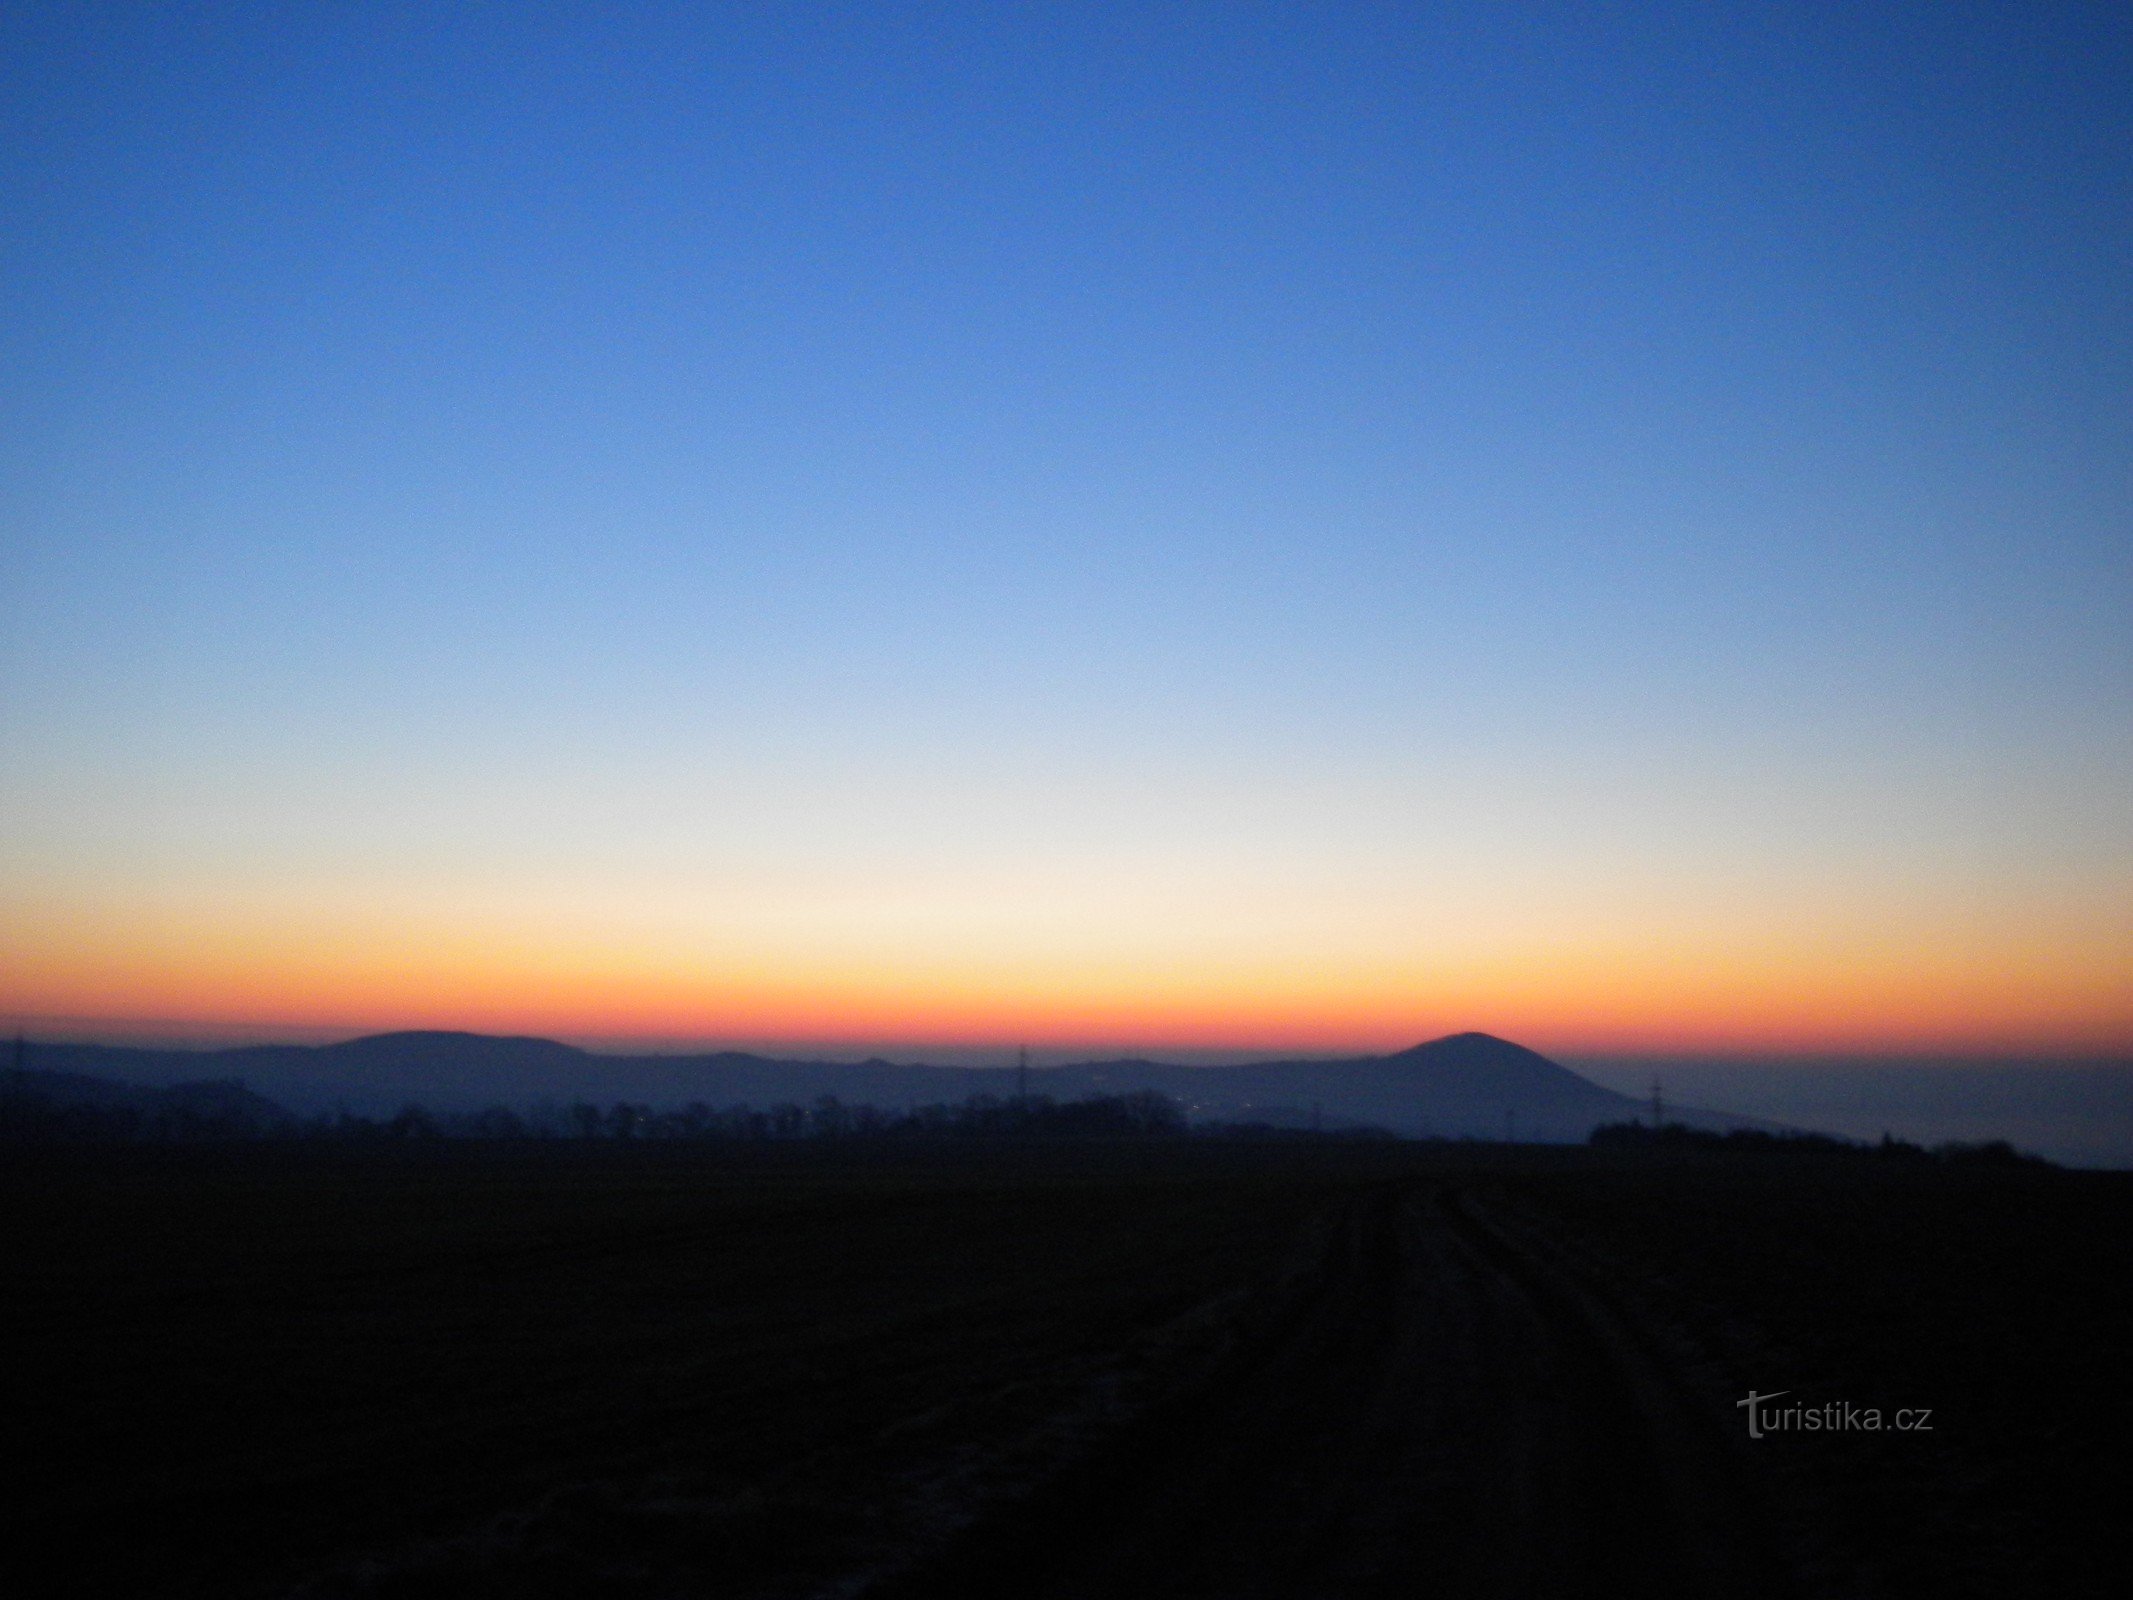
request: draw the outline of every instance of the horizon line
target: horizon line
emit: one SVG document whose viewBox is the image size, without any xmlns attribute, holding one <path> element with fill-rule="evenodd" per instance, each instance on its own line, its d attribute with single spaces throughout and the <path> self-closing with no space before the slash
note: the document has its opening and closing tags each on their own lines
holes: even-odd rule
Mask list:
<svg viewBox="0 0 2133 1600">
<path fill-rule="evenodd" d="M 1500 1028 L 1456 1028 L 1389 1045 L 1327 1040 L 1261 1044 L 1094 1040 L 1040 1042 L 791 1036 L 633 1034 L 602 1031 L 532 1032 L 478 1027 L 345 1025 L 96 1018 L 23 1014 L 12 1030 L 24 1043 L 200 1052 L 279 1046 L 321 1048 L 372 1038 L 424 1034 L 559 1044 L 597 1056 L 676 1057 L 737 1054 L 769 1059 L 985 1067 L 989 1055 L 1010 1071 L 1024 1050 L 1036 1069 L 1113 1060 L 1175 1061 L 1187 1065 L 1252 1064 L 1275 1061 L 1376 1059 L 1462 1035 L 1481 1035 L 1521 1046 L 1550 1059 L 1596 1062 L 1695 1062 L 1712 1065 L 1847 1063 L 2012 1065 L 2025 1062 L 2101 1066 L 2133 1062 L 2133 1047 L 2004 1042 L 1971 1044 L 1802 1042 L 1797 1044 L 1599 1043 L 1534 1044 Z"/>
</svg>

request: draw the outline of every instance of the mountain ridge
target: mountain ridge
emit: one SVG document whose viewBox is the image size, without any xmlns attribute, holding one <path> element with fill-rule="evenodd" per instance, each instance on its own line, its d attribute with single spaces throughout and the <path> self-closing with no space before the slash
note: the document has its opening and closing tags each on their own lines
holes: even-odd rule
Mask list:
<svg viewBox="0 0 2133 1600">
<path fill-rule="evenodd" d="M 160 1086 L 205 1077 L 237 1078 L 295 1111 L 388 1114 L 412 1100 L 442 1111 L 593 1101 L 665 1106 L 806 1103 L 831 1095 L 849 1104 L 901 1107 L 1021 1093 L 1025 1082 L 1014 1067 L 964 1067 L 871 1060 L 855 1063 L 764 1056 L 735 1051 L 660 1056 L 591 1052 L 551 1039 L 445 1030 L 400 1030 L 321 1045 L 257 1045 L 205 1052 L 55 1043 L 33 1046 L 42 1066 Z M 1134 1057 L 1030 1069 L 1026 1087 L 1060 1101 L 1147 1089 L 1170 1095 L 1199 1120 L 1378 1126 L 1407 1135 L 1576 1141 L 1600 1123 L 1636 1117 L 1642 1103 L 1594 1083 L 1536 1051 L 1490 1034 L 1468 1030 L 1379 1055 L 1303 1058 L 1225 1066 L 1187 1066 Z M 1684 1110 L 1682 1118 L 1707 1126 L 1742 1126 L 1750 1120 Z"/>
</svg>

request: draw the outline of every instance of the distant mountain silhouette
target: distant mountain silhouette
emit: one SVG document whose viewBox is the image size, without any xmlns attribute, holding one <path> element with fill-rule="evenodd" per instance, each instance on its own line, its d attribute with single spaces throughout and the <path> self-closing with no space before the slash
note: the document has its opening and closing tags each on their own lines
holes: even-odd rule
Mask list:
<svg viewBox="0 0 2133 1600">
<path fill-rule="evenodd" d="M 1339 1060 L 1296 1060 L 1208 1070 L 1148 1065 L 1155 1086 L 1198 1103 L 1205 1114 L 1280 1122 L 1327 1116 L 1379 1125 L 1404 1134 L 1459 1137 L 1581 1140 L 1595 1125 L 1637 1115 L 1639 1103 L 1590 1081 L 1527 1048 L 1489 1035 L 1469 1032 L 1430 1041 L 1390 1055 Z"/>
<path fill-rule="evenodd" d="M 353 1062 L 373 1071 L 411 1065 L 427 1069 L 443 1066 L 461 1069 L 493 1067 L 521 1070 L 532 1065 L 579 1065 L 593 1059 L 586 1050 L 538 1037 L 494 1036 L 455 1031 L 404 1031 L 366 1036 L 318 1048 L 321 1057 L 337 1062 Z"/>
<path fill-rule="evenodd" d="M 673 1056 L 599 1054 L 547 1039 L 430 1031 L 379 1034 L 325 1046 L 259 1046 L 203 1052 L 38 1043 L 31 1048 L 40 1067 L 136 1083 L 166 1085 L 209 1077 L 241 1081 L 304 1113 L 346 1109 L 376 1117 L 415 1100 L 439 1112 L 624 1100 L 656 1107 L 809 1104 L 824 1095 L 888 1108 L 961 1102 L 978 1093 L 1007 1098 L 1019 1089 L 1015 1069 L 778 1059 L 735 1052 Z M 1459 1033 L 1385 1056 L 1295 1060 L 1226 1067 L 1190 1067 L 1139 1059 L 1101 1061 L 1032 1070 L 1028 1089 L 1061 1101 L 1151 1089 L 1178 1099 L 1196 1119 L 1296 1126 L 1375 1126 L 1410 1135 L 1576 1141 L 1600 1123 L 1636 1117 L 1643 1106 L 1515 1043 L 1481 1033 Z M 1748 1119 L 1683 1109 L 1680 1119 L 1704 1127 L 1744 1126 Z"/>
<path fill-rule="evenodd" d="M 1531 1049 L 1483 1032 L 1463 1032 L 1421 1044 L 1381 1059 L 1385 1064 L 1410 1066 L 1448 1081 L 1476 1082 L 1484 1079 L 1504 1086 L 1515 1083 L 1529 1091 L 1542 1094 L 1591 1091 L 1600 1088 Z"/>
</svg>

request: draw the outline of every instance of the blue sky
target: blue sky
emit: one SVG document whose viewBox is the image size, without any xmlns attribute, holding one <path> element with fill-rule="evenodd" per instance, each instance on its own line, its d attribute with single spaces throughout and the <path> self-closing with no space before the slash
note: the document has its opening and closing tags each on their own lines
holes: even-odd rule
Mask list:
<svg viewBox="0 0 2133 1600">
<path fill-rule="evenodd" d="M 2133 20 L 2117 7 L 876 6 L 27 6 L 0 22 L 0 577 L 14 621 L 0 645 L 0 915 L 25 1015 L 497 1023 L 757 1035 L 830 996 L 819 1032 L 1040 1030 L 1049 993 L 1088 1035 L 1210 1038 L 1240 991 L 1250 1026 L 1349 1043 L 1438 1022 L 1601 1045 L 1744 1038 L 2133 1043 L 2133 313 Z"/>
</svg>

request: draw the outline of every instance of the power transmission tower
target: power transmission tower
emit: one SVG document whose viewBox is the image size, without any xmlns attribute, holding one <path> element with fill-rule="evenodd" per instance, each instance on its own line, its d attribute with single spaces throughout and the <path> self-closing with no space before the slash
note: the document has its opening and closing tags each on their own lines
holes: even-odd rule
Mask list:
<svg viewBox="0 0 2133 1600">
<path fill-rule="evenodd" d="M 1660 1080 L 1655 1076 L 1651 1085 L 1652 1127 L 1656 1133 L 1663 1125 L 1663 1100 Z"/>
</svg>

